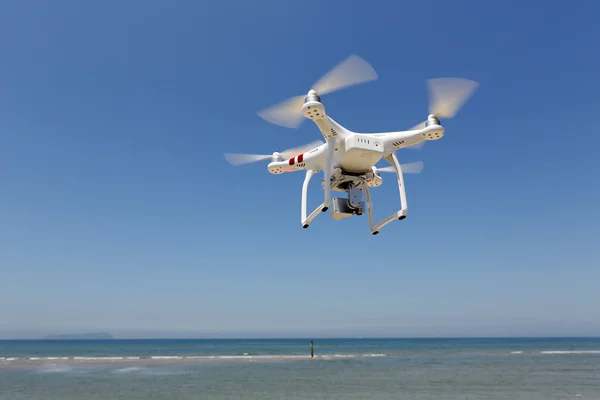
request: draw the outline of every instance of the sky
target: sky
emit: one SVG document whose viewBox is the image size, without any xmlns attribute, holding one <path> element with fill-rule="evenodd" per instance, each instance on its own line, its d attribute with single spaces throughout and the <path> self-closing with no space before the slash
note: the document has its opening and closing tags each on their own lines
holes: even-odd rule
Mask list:
<svg viewBox="0 0 600 400">
<path fill-rule="evenodd" d="M 109 0 L 101 2 L 4 0 L 0 12 L 0 338 L 26 338 L 55 333 L 109 331 L 117 337 L 248 336 L 600 336 L 599 247 L 600 229 L 597 155 L 600 141 L 597 127 L 600 54 L 595 50 L 600 31 L 595 17 L 600 11 L 598 2 L 447 1 L 301 2 L 224 0 L 219 2 Z M 397 153 L 401 162 L 424 161 L 423 173 L 405 176 L 409 208 L 407 219 L 387 225 L 377 237 L 370 234 L 367 215 L 338 221 L 323 213 L 305 231 L 299 222 L 303 173 L 269 175 L 266 162 L 234 167 L 225 162 L 223 152 L 270 153 L 322 139 L 317 127 L 306 120 L 297 130 L 271 125 L 257 116 L 259 110 L 308 90 L 313 82 L 352 53 L 370 62 L 380 79 L 322 97 L 330 116 L 348 129 L 359 132 L 406 130 L 428 116 L 426 78 L 461 77 L 480 82 L 479 88 L 454 118 L 442 121 L 447 132 L 443 139 Z M 385 174 L 385 184 L 373 191 L 375 219 L 380 220 L 399 208 L 393 174 Z M 309 209 L 321 203 L 320 175 L 309 187 Z"/>
</svg>

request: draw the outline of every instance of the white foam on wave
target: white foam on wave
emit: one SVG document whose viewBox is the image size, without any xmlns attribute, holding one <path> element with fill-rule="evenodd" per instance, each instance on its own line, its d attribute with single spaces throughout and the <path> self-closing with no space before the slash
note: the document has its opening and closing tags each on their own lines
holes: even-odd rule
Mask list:
<svg viewBox="0 0 600 400">
<path fill-rule="evenodd" d="M 61 357 L 56 356 L 46 357 L 2 357 L 0 360 L 5 364 L 9 364 L 12 362 L 22 362 L 36 364 L 48 362 L 64 361 L 78 364 L 114 362 L 121 363 L 139 361 L 162 361 L 167 362 L 171 361 L 212 360 L 299 360 L 310 359 L 310 355 L 306 354 L 253 355 L 246 353 L 234 355 L 165 355 L 131 356 L 83 356 Z M 378 353 L 368 353 L 366 354 L 318 354 L 313 357 L 317 359 L 346 359 L 370 357 L 386 357 L 386 354 Z"/>
<path fill-rule="evenodd" d="M 118 369 L 113 372 L 118 374 L 122 373 L 126 373 L 137 372 L 145 370 L 145 368 L 144 367 L 135 366 L 131 367 L 127 367 Z"/>
<path fill-rule="evenodd" d="M 600 350 L 568 350 L 562 351 L 554 350 L 552 351 L 540 351 L 541 354 L 600 354 Z"/>
<path fill-rule="evenodd" d="M 529 354 L 535 354 L 554 355 L 558 355 L 581 354 L 600 354 L 600 350 L 544 350 L 542 351 L 532 352 Z M 511 351 L 510 354 L 515 354 L 515 355 L 525 353 L 522 351 Z"/>
<path fill-rule="evenodd" d="M 152 356 L 149 358 L 160 360 L 158 359 L 167 360 L 177 360 L 185 358 L 182 356 Z"/>
<path fill-rule="evenodd" d="M 250 358 L 263 359 L 267 359 L 290 358 L 303 358 L 310 357 L 307 355 L 220 355 L 222 356 L 217 356 L 217 358 L 228 359 L 245 359 Z"/>
<path fill-rule="evenodd" d="M 73 369 L 71 367 L 67 365 L 62 365 L 54 364 L 52 365 L 46 365 L 39 368 L 37 370 L 38 373 L 64 373 L 69 372 Z"/>
</svg>

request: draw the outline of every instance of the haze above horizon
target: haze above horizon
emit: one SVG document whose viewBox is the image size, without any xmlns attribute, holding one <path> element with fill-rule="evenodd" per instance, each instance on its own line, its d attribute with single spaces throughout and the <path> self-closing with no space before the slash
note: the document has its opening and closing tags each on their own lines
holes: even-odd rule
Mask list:
<svg viewBox="0 0 600 400">
<path fill-rule="evenodd" d="M 306 333 L 302 335 L 294 335 L 290 333 L 281 335 L 273 335 L 252 333 L 245 335 L 209 333 L 152 335 L 151 333 L 139 334 L 125 333 L 121 336 L 116 336 L 106 332 L 97 333 L 61 334 L 54 334 L 39 336 L 34 335 L 19 337 L 0 337 L 0 341 L 37 340 L 75 341 L 134 340 L 257 340 L 375 340 L 443 340 L 480 339 L 484 340 L 521 339 L 530 339 L 551 338 L 558 339 L 589 338 L 600 338 L 600 335 L 583 336 L 573 335 L 537 335 L 533 334 L 517 335 L 506 334 L 502 335 L 418 335 L 414 336 L 408 335 L 379 335 L 365 336 L 344 334 L 336 335 L 311 335 Z"/>
<path fill-rule="evenodd" d="M 357 3 L 323 2 L 317 9 L 298 2 L 265 2 L 125 1 L 32 3 L 10 0 L 0 4 L 0 173 L 0 305 L 0 337 L 28 337 L 102 330 L 117 336 L 197 333 L 308 336 L 338 335 L 467 336 L 600 336 L 599 246 L 598 136 L 593 125 L 598 105 L 600 55 L 597 50 L 599 3 L 442 1 Z M 366 216 L 336 221 L 322 214 L 305 231 L 300 224 L 300 198 L 303 173 L 270 176 L 263 162 L 236 168 L 226 163 L 223 152 L 269 153 L 322 139 L 315 125 L 306 120 L 297 131 L 269 124 L 255 114 L 263 108 L 307 91 L 315 80 L 352 53 L 366 59 L 378 72 L 379 80 L 322 97 L 329 114 L 342 125 L 356 132 L 381 132 L 407 129 L 428 117 L 426 78 L 461 77 L 477 81 L 481 85 L 454 119 L 443 120 L 446 136 L 419 149 L 398 151 L 400 162 L 424 161 L 423 173 L 406 176 L 408 218 L 386 226 L 377 237 L 370 235 Z M 372 192 L 377 220 L 397 210 L 398 196 L 393 174 L 386 174 L 384 186 Z M 309 189 L 309 209 L 321 202 L 320 176 Z"/>
</svg>

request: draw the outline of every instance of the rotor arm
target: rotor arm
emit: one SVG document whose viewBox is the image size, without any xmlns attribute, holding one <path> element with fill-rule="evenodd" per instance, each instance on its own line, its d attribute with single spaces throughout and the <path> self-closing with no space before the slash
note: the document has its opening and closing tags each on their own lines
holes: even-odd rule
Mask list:
<svg viewBox="0 0 600 400">
<path fill-rule="evenodd" d="M 418 129 L 394 132 L 388 132 L 375 135 L 384 142 L 385 151 L 390 152 L 394 152 L 402 148 L 413 147 L 413 146 L 417 147 L 422 145 L 424 141 L 431 140 L 437 140 L 443 137 L 445 132 L 445 128 L 437 124 L 430 124 L 432 125 Z"/>
</svg>

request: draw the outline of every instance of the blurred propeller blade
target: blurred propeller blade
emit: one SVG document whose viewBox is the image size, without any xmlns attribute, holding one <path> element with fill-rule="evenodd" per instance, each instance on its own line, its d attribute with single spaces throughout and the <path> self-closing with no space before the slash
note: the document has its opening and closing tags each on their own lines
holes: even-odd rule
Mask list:
<svg viewBox="0 0 600 400">
<path fill-rule="evenodd" d="M 312 90 L 316 91 L 318 95 L 322 95 L 334 92 L 352 86 L 374 80 L 378 78 L 377 74 L 371 65 L 361 58 L 355 55 L 352 55 L 341 62 L 322 77 L 312 86 Z M 258 112 L 258 115 L 265 120 L 274 124 L 290 128 L 298 128 L 304 120 L 302 109 L 306 95 L 298 95 Z"/>
<path fill-rule="evenodd" d="M 405 173 L 412 173 L 416 174 L 421 173 L 424 167 L 424 165 L 422 161 L 418 161 L 413 163 L 401 164 L 402 172 Z M 381 168 L 377 168 L 377 171 L 382 172 L 394 172 L 395 174 L 395 169 L 392 165 L 385 167 Z"/>
<path fill-rule="evenodd" d="M 324 144 L 324 142 L 320 140 L 316 140 L 316 141 L 290 149 L 280 152 L 281 156 L 285 159 L 293 157 L 297 155 L 305 153 Z"/>
<path fill-rule="evenodd" d="M 437 78 L 428 80 L 429 94 L 430 99 L 429 112 L 439 118 L 451 118 L 455 116 L 460 109 L 472 94 L 480 85 L 476 82 L 471 80 L 460 78 Z"/>
<path fill-rule="evenodd" d="M 245 154 L 240 154 L 226 153 L 225 158 L 229 163 L 235 166 L 256 162 L 268 159 L 272 157 L 272 155 Z"/>
<path fill-rule="evenodd" d="M 479 86 L 479 83 L 471 80 L 460 78 L 436 78 L 427 81 L 429 93 L 429 115 L 438 118 L 453 118 L 467 100 Z M 427 120 L 415 125 L 409 130 L 416 130 L 425 129 Z M 425 145 L 425 140 L 409 148 L 420 149 Z"/>
<path fill-rule="evenodd" d="M 416 125 L 409 129 L 412 130 L 417 130 L 424 129 L 426 126 L 426 121 L 424 121 Z"/>
<path fill-rule="evenodd" d="M 424 146 L 426 141 L 422 141 L 416 144 L 411 146 L 407 146 L 407 148 L 417 149 L 417 150 L 422 148 Z"/>
<path fill-rule="evenodd" d="M 285 150 L 281 152 L 277 152 L 268 155 L 250 154 L 228 153 L 224 154 L 226 160 L 231 164 L 235 166 L 266 160 L 278 154 L 284 159 L 290 158 L 297 155 L 307 152 L 325 143 L 319 139 L 310 143 Z"/>
<path fill-rule="evenodd" d="M 302 113 L 302 107 L 304 103 L 305 95 L 297 96 L 265 109 L 259 112 L 258 115 L 265 120 L 274 124 L 290 128 L 297 128 L 302 123 L 305 118 Z"/>
<path fill-rule="evenodd" d="M 374 69 L 368 62 L 356 55 L 351 55 L 333 68 L 321 78 L 313 84 L 312 89 L 316 91 L 318 95 L 323 95 L 335 92 L 348 87 L 360 84 L 377 79 L 378 75 Z"/>
</svg>

